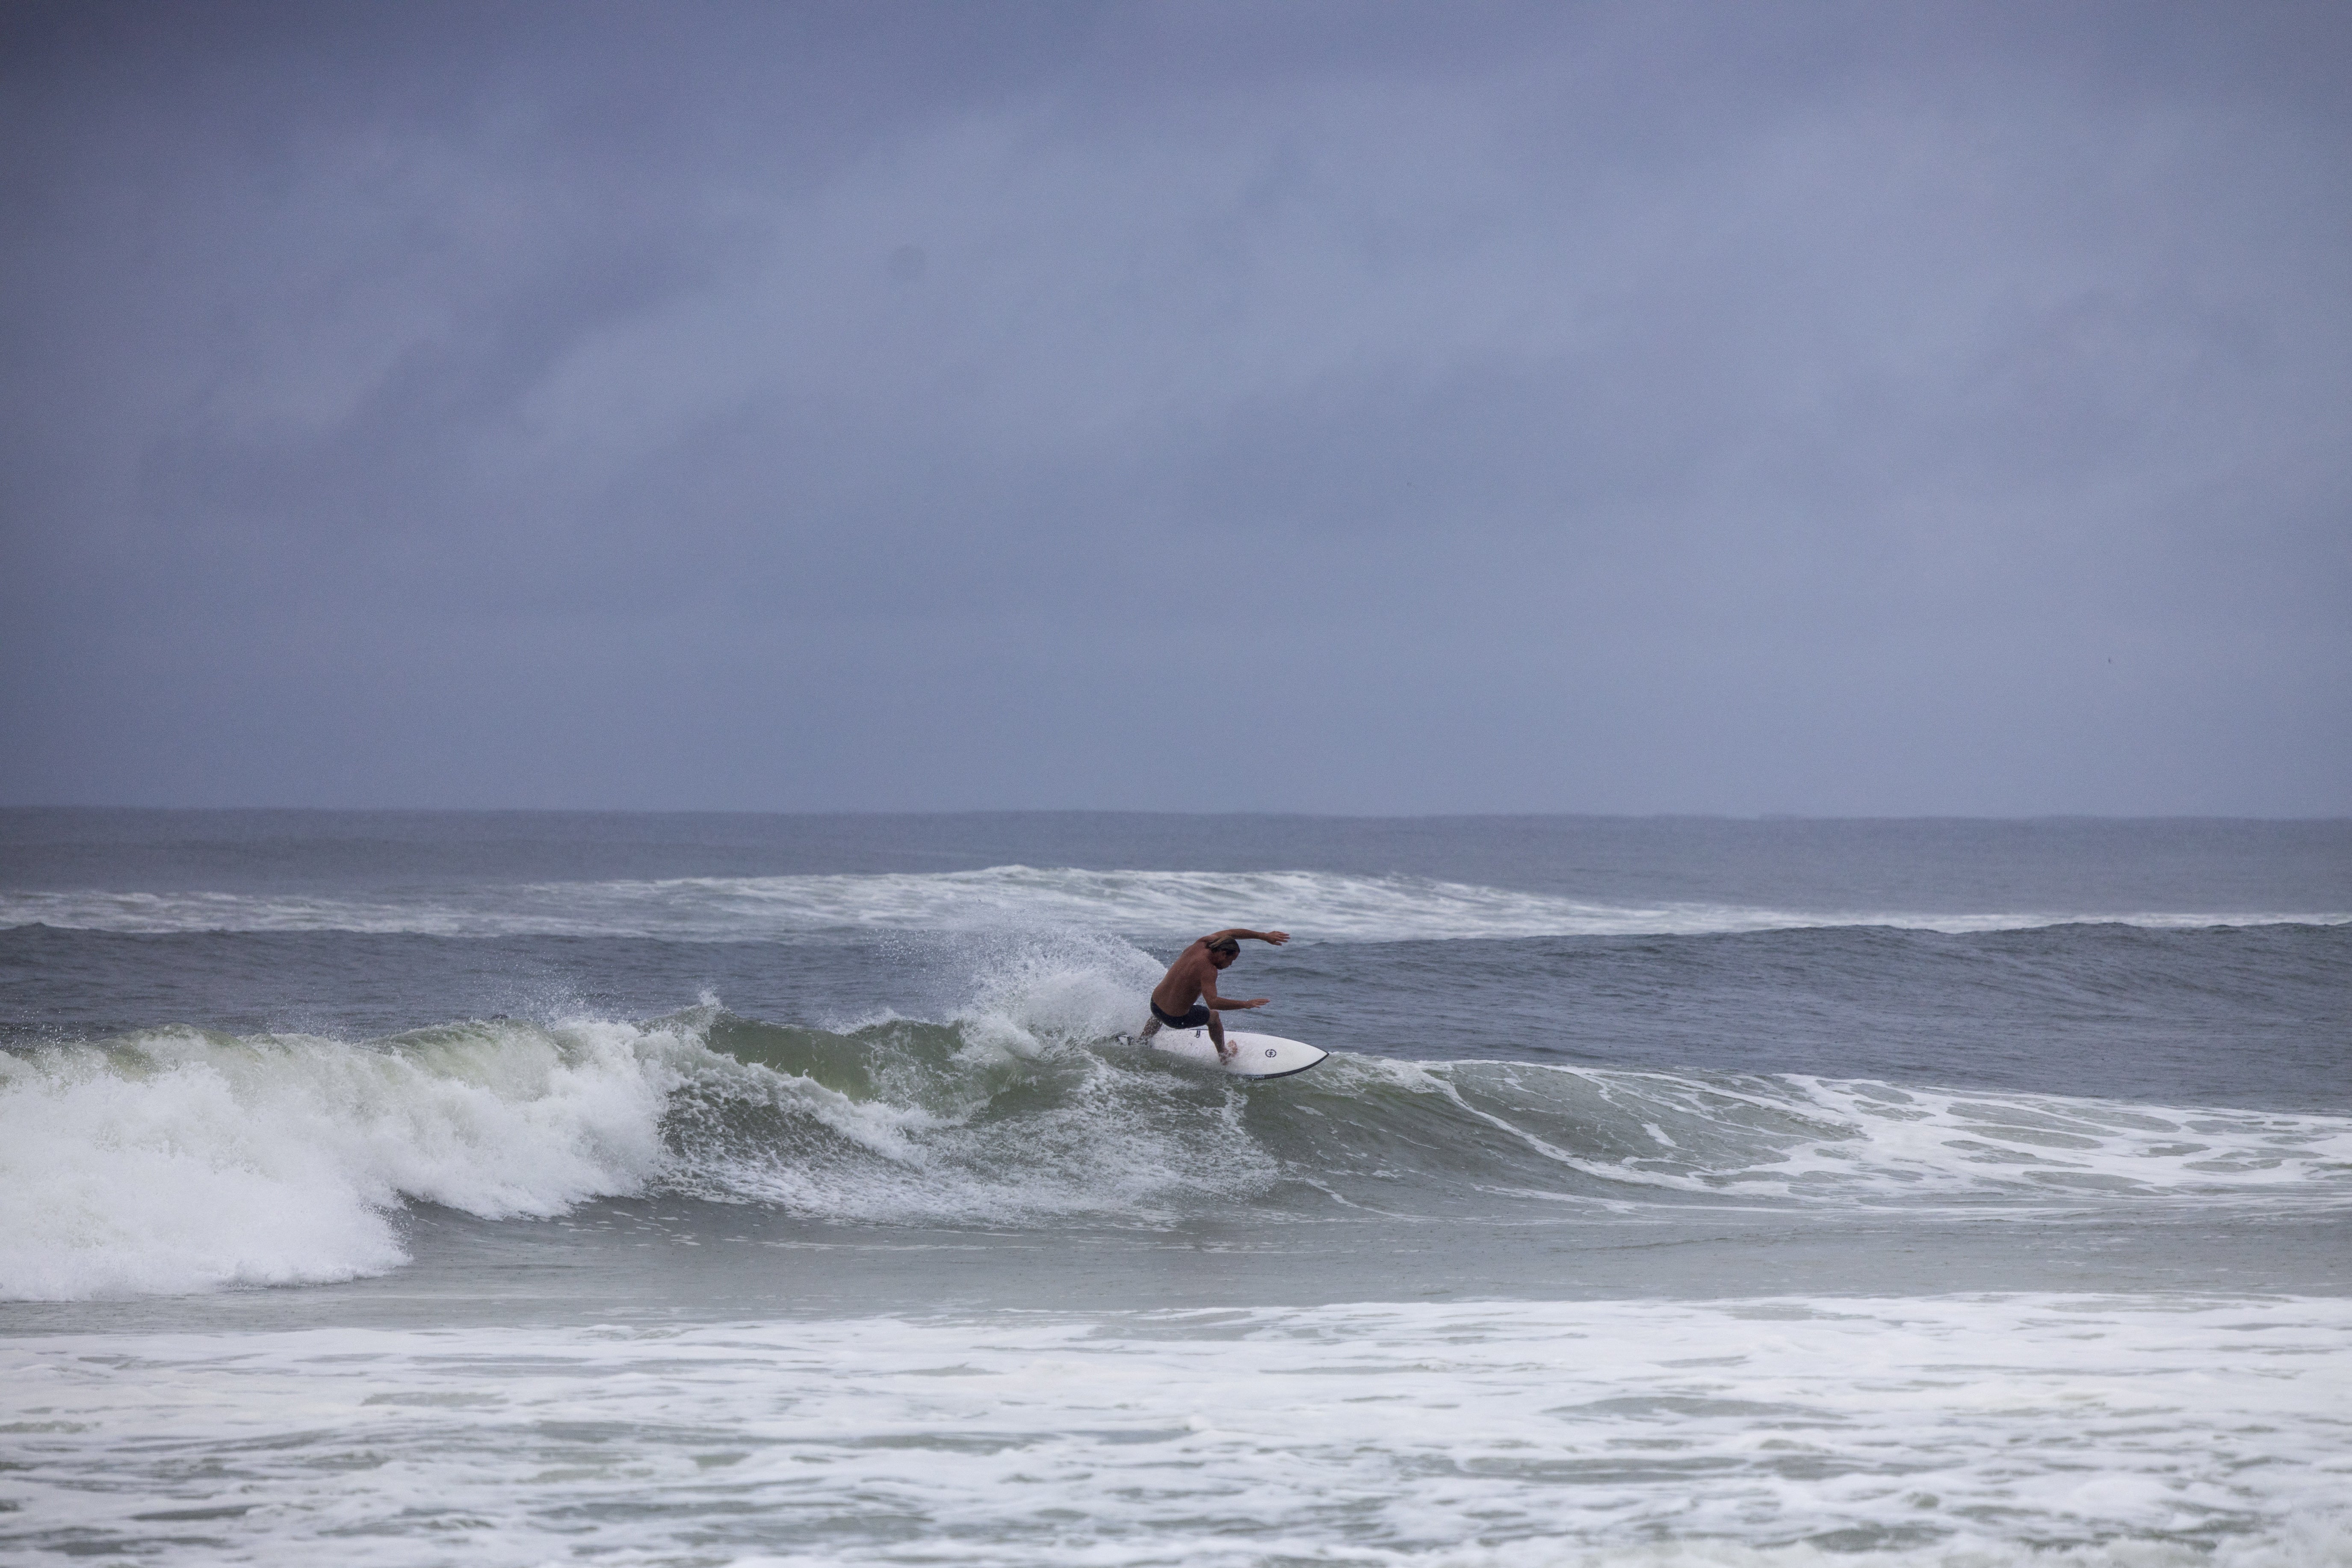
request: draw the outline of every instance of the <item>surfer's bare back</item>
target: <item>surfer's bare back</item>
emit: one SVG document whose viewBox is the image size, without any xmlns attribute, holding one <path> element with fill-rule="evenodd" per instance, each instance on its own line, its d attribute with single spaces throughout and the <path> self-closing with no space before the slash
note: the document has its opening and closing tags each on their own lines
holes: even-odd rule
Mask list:
<svg viewBox="0 0 2352 1568">
<path fill-rule="evenodd" d="M 1206 1024 L 1221 1061 L 1230 1059 L 1234 1053 L 1225 1041 L 1220 1011 L 1254 1009 L 1267 1005 L 1267 997 L 1242 1000 L 1222 998 L 1216 991 L 1216 975 L 1233 963 L 1238 956 L 1240 939 L 1257 940 L 1279 946 L 1289 940 L 1287 932 L 1229 928 L 1198 939 L 1181 952 L 1151 994 L 1150 1005 L 1152 1016 L 1142 1034 L 1147 1040 L 1163 1026 L 1174 1028 L 1195 1028 Z"/>
</svg>

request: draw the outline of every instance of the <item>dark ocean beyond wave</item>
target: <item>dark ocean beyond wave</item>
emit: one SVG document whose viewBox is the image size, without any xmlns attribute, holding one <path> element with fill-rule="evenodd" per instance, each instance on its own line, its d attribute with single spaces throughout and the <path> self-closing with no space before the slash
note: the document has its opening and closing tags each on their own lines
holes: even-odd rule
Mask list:
<svg viewBox="0 0 2352 1568">
<path fill-rule="evenodd" d="M 0 889 L 341 896 L 361 890 L 409 896 L 471 887 L 677 879 L 970 874 L 998 867 L 1161 868 L 1200 874 L 1300 868 L 1349 879 L 1418 878 L 1519 890 L 1612 907 L 1676 903 L 1797 911 L 2352 912 L 2352 821 L 2045 819 L 1745 820 L 1679 817 L 1501 816 L 1384 818 L 1055 812 L 883 816 L 511 812 L 174 811 L 0 808 Z"/>
</svg>

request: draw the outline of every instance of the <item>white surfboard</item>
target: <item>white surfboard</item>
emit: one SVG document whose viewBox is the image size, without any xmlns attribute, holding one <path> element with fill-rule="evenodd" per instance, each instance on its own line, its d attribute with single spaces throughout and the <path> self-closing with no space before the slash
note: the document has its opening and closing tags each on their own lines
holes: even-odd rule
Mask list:
<svg viewBox="0 0 2352 1568">
<path fill-rule="evenodd" d="M 1267 1079 L 1285 1077 L 1307 1070 L 1326 1059 L 1329 1053 L 1306 1043 L 1274 1036 L 1229 1030 L 1225 1039 L 1235 1054 L 1221 1064 L 1206 1026 L 1180 1030 L 1162 1027 L 1146 1042 L 1152 1048 L 1207 1067 L 1220 1067 L 1227 1073 L 1248 1078 Z"/>
</svg>

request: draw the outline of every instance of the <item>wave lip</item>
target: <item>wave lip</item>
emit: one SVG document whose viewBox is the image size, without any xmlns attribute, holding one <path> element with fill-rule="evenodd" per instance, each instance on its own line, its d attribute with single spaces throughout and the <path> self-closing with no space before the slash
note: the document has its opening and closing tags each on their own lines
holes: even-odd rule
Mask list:
<svg viewBox="0 0 2352 1568">
<path fill-rule="evenodd" d="M 669 1082 L 635 1029 L 582 1024 L 562 1031 L 469 1027 L 428 1031 L 372 1047 L 300 1037 L 222 1037 L 180 1029 L 109 1044 L 0 1054 L 0 1298 L 47 1300 L 188 1292 L 228 1286 L 323 1283 L 384 1272 L 407 1260 L 390 1217 L 406 1199 L 437 1203 L 490 1218 L 556 1215 L 585 1197 L 640 1190 L 667 1163 L 658 1128 Z"/>
<path fill-rule="evenodd" d="M 1409 877 L 1366 877 L 1312 871 L 1108 871 L 1009 866 L 951 873 L 712 878 L 488 886 L 364 896 L 130 891 L 0 891 L 0 927 L 30 925 L 143 934 L 212 931 L 336 931 L 464 937 L 526 935 L 635 937 L 685 941 L 744 941 L 844 931 L 967 931 L 1011 926 L 1074 928 L 1154 937 L 1187 936 L 1230 922 L 1239 910 L 1311 941 L 1376 942 L 1408 940 L 1716 934 L 1862 926 L 1963 933 L 2113 922 L 2153 929 L 2352 923 L 2352 912 L 2039 910 L 1947 913 L 1896 910 L 1802 911 L 1711 903 L 1604 904 L 1552 894 Z"/>
</svg>

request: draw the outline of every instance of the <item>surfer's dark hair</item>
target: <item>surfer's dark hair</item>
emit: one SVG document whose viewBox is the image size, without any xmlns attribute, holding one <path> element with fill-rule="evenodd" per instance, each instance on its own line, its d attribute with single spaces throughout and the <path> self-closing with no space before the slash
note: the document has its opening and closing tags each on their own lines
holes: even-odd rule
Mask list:
<svg viewBox="0 0 2352 1568">
<path fill-rule="evenodd" d="M 1207 944 L 1210 952 L 1239 952 L 1239 940 L 1230 937 L 1224 937 Z"/>
</svg>

